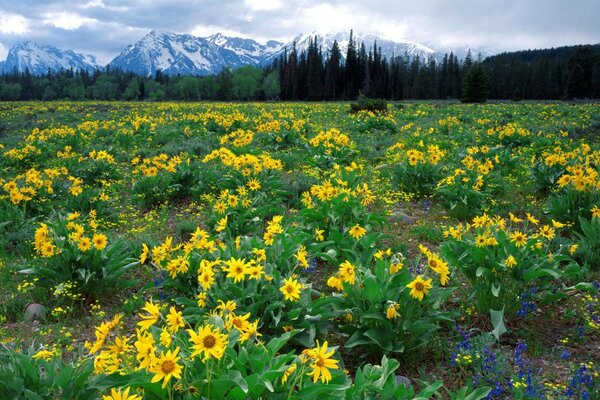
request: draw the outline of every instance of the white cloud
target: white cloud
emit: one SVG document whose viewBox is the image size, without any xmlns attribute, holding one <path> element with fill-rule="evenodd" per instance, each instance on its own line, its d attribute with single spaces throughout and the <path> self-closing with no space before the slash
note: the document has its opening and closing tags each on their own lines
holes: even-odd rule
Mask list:
<svg viewBox="0 0 600 400">
<path fill-rule="evenodd" d="M 54 27 L 66 30 L 73 30 L 77 29 L 86 24 L 98 22 L 96 19 L 84 17 L 80 15 L 72 13 L 66 12 L 60 12 L 56 13 L 49 13 L 45 15 L 44 23 L 53 25 Z"/>
<path fill-rule="evenodd" d="M 247 6 L 253 11 L 269 11 L 276 10 L 282 8 L 283 4 L 281 0 L 245 0 L 244 3 Z"/>
<path fill-rule="evenodd" d="M 333 5 L 325 3 L 310 7 L 304 8 L 299 17 L 293 17 L 296 24 L 301 21 L 306 29 L 325 33 L 330 32 L 345 31 L 354 28 L 360 31 L 364 22 L 362 16 L 353 14 L 351 9 L 344 5 Z"/>
<path fill-rule="evenodd" d="M 27 19 L 21 15 L 8 13 L 0 10 L 0 33 L 5 34 L 9 34 L 22 35 L 27 33 L 30 31 L 29 27 L 29 23 Z"/>
<path fill-rule="evenodd" d="M 247 38 L 249 36 L 234 30 L 226 29 L 222 27 L 214 25 L 195 25 L 189 33 L 194 36 L 201 37 L 206 37 L 212 35 L 216 33 L 220 33 L 226 36 L 239 37 L 243 38 Z"/>
</svg>

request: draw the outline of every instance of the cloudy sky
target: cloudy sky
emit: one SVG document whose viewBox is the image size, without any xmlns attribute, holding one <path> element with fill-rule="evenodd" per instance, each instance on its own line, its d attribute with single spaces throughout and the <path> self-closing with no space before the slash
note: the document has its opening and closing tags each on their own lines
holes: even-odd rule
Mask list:
<svg viewBox="0 0 600 400">
<path fill-rule="evenodd" d="M 435 48 L 460 46 L 487 47 L 498 51 L 600 42 L 600 0 L 339 0 L 327 1 L 305 0 L 159 0 L 155 1 L 135 0 L 0 0 L 0 60 L 5 59 L 7 51 L 14 42 L 28 40 L 94 55 L 103 63 L 108 62 L 129 44 L 135 43 L 152 29 L 205 36 L 218 32 L 261 40 L 275 39 L 283 41 L 290 40 L 299 33 L 317 30 L 321 32 L 346 31 L 351 28 L 364 33 L 371 33 L 392 39 L 406 39 L 430 45 Z"/>
</svg>

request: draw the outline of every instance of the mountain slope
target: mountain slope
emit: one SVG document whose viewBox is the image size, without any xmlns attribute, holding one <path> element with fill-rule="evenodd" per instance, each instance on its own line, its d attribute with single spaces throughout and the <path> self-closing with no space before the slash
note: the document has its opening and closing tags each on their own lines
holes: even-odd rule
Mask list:
<svg viewBox="0 0 600 400">
<path fill-rule="evenodd" d="M 381 49 L 383 56 L 390 58 L 395 55 L 401 55 L 408 54 L 410 58 L 418 56 L 422 59 L 426 59 L 432 56 L 436 55 L 436 51 L 424 45 L 415 42 L 407 41 L 394 41 L 386 39 L 373 35 L 366 35 L 359 33 L 354 33 L 353 40 L 359 52 L 361 43 L 364 43 L 367 53 L 372 49 L 375 42 Z M 282 47 L 282 49 L 265 61 L 271 61 L 283 54 L 284 51 L 290 51 L 295 43 L 298 53 L 308 49 L 309 41 L 317 37 L 317 42 L 322 48 L 324 55 L 332 48 L 334 41 L 338 42 L 343 59 L 345 59 L 350 39 L 350 32 L 324 33 L 314 31 L 308 34 L 301 34 L 297 36 L 291 41 Z"/>
<path fill-rule="evenodd" d="M 197 37 L 191 35 L 152 31 L 135 44 L 130 46 L 109 63 L 108 68 L 118 68 L 141 75 L 148 76 L 155 74 L 158 69 L 168 75 L 202 75 L 218 73 L 223 67 L 237 68 L 246 65 L 258 65 L 266 55 L 279 48 L 280 44 L 276 42 L 271 42 L 266 45 L 262 45 L 251 39 L 232 38 L 217 34 L 207 38 Z"/>
<path fill-rule="evenodd" d="M 40 45 L 36 43 L 27 41 L 18 43 L 12 46 L 9 51 L 6 60 L 0 66 L 0 70 L 6 73 L 10 73 L 15 69 L 22 74 L 27 68 L 32 75 L 40 75 L 45 74 L 49 71 L 56 72 L 62 69 L 87 70 L 92 71 L 99 66 L 94 56 L 78 54 L 70 50 L 62 50 L 52 46 Z"/>
</svg>

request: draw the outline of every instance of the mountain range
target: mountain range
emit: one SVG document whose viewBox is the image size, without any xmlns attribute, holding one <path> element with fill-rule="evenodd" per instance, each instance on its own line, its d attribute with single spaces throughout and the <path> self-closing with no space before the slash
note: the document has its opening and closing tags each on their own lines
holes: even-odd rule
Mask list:
<svg viewBox="0 0 600 400">
<path fill-rule="evenodd" d="M 206 37 L 157 31 L 153 30 L 136 43 L 129 46 L 108 64 L 106 68 L 129 71 L 142 76 L 152 76 L 159 70 L 168 75 L 204 75 L 217 73 L 226 66 L 236 68 L 246 65 L 258 66 L 267 65 L 285 53 L 291 51 L 294 44 L 299 53 L 308 48 L 310 40 L 316 38 L 325 56 L 336 40 L 344 59 L 350 39 L 350 32 L 330 33 L 313 32 L 299 35 L 286 44 L 272 40 L 263 44 L 251 39 L 224 36 L 219 33 Z M 50 71 L 55 72 L 63 69 L 84 70 L 90 71 L 103 68 L 94 57 L 31 42 L 20 42 L 11 47 L 6 60 L 0 63 L 0 72 L 11 73 L 15 68 L 19 73 L 28 69 L 32 75 L 42 75 Z M 470 48 L 475 59 L 479 53 L 484 58 L 494 54 L 493 50 L 464 47 L 460 48 L 437 50 L 423 44 L 409 41 L 395 41 L 372 35 L 358 33 L 353 35 L 353 39 L 359 49 L 363 42 L 368 53 L 376 42 L 383 56 L 390 58 L 395 55 L 406 55 L 410 58 L 428 59 L 432 57 L 440 61 L 444 54 L 453 52 L 460 58 L 464 58 Z"/>
</svg>

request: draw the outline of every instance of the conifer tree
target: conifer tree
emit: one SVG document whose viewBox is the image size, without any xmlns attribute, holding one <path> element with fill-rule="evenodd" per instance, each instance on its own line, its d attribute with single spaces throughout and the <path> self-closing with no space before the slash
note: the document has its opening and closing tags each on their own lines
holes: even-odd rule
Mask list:
<svg viewBox="0 0 600 400">
<path fill-rule="evenodd" d="M 486 73 L 481 63 L 475 63 L 470 69 L 465 76 L 463 84 L 463 96 L 462 101 L 466 103 L 484 103 L 487 99 L 487 94 L 488 90 L 487 85 L 487 78 Z"/>
</svg>

